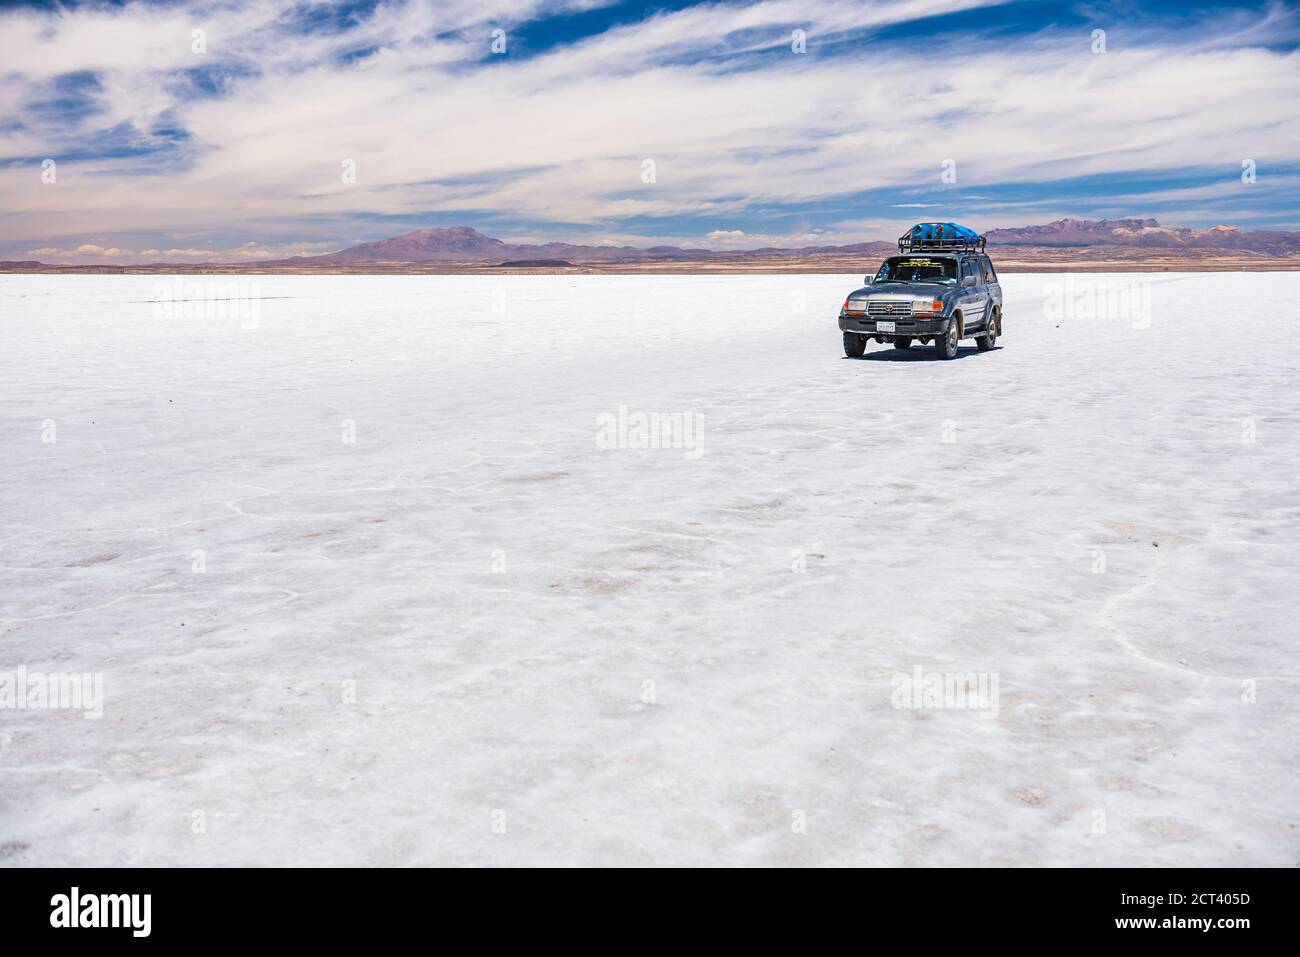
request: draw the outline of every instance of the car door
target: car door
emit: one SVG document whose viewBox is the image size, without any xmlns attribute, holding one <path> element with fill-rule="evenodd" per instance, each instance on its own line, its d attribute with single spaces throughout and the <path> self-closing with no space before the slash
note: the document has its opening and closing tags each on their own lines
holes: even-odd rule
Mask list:
<svg viewBox="0 0 1300 957">
<path fill-rule="evenodd" d="M 981 265 L 985 286 L 985 291 L 989 301 L 988 308 L 988 314 L 991 318 L 995 307 L 1000 310 L 1002 299 L 1000 284 L 992 263 L 988 256 L 984 254 L 981 258 Z"/>
<path fill-rule="evenodd" d="M 964 321 L 963 326 L 965 331 L 971 331 L 982 327 L 987 303 L 987 295 L 980 270 L 973 258 L 965 258 L 962 263 L 960 296 L 959 301 Z"/>
</svg>

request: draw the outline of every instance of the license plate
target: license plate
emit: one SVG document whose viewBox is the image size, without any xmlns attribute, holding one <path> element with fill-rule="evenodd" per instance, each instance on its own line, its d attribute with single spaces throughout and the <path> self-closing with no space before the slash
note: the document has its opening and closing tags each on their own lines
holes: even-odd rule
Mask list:
<svg viewBox="0 0 1300 957">
<path fill-rule="evenodd" d="M 878 321 L 876 325 L 876 330 L 879 332 L 895 332 L 896 328 L 896 325 L 894 321 Z"/>
</svg>

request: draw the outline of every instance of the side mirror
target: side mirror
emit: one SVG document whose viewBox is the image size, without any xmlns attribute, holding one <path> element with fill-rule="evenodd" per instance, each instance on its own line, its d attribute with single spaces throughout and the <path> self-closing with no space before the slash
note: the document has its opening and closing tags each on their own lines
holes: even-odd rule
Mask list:
<svg viewBox="0 0 1300 957">
<path fill-rule="evenodd" d="M 873 284 L 874 276 L 868 275 L 863 278 L 863 285 L 869 285 Z"/>
<path fill-rule="evenodd" d="M 975 277 L 972 276 L 968 276 L 963 279 L 963 286 L 973 286 L 977 283 Z"/>
</svg>

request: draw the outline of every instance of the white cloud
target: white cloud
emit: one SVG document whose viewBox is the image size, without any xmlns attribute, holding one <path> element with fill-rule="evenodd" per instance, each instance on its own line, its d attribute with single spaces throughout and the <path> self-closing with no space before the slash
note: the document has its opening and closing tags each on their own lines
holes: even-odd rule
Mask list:
<svg viewBox="0 0 1300 957">
<path fill-rule="evenodd" d="M 347 223 L 360 216 L 496 213 L 521 221 L 565 223 L 572 232 L 619 234 L 623 218 L 696 215 L 742 223 L 749 208 L 830 200 L 875 188 L 934 191 L 937 202 L 894 204 L 900 210 L 943 206 L 942 161 L 955 159 L 960 189 L 1005 182 L 1041 183 L 1083 175 L 1193 167 L 1222 168 L 1230 181 L 1246 157 L 1277 166 L 1300 161 L 1300 130 L 1292 106 L 1300 97 L 1300 54 L 1259 46 L 1221 50 L 1203 30 L 1150 38 L 1092 55 L 1088 33 L 1053 31 L 1006 46 L 938 39 L 911 49 L 883 45 L 819 56 L 821 37 L 954 9 L 947 0 L 901 0 L 868 6 L 851 0 L 772 0 L 741 6 L 711 5 L 665 14 L 532 57 L 486 57 L 489 25 L 515 27 L 558 2 L 389 3 L 342 33 L 305 33 L 280 4 L 235 0 L 210 9 L 196 4 L 0 14 L 0 58 L 8 72 L 0 102 L 1 125 L 0 155 L 32 158 L 0 170 L 0 198 L 15 242 L 66 247 L 61 237 L 157 233 L 151 251 L 187 250 L 160 245 L 162 234 L 238 237 L 319 238 L 317 222 Z M 163 119 L 188 132 L 184 164 L 150 155 L 77 160 L 77 150 L 108 125 L 122 124 L 145 141 Z M 49 118 L 35 110 L 56 76 L 79 70 L 97 71 L 102 114 L 81 118 Z M 187 98 L 176 72 L 194 64 L 189 33 L 196 23 L 208 30 L 207 63 L 258 71 L 230 80 L 219 98 Z M 1235 25 L 1234 38 L 1260 42 L 1259 25 L 1282 16 L 1275 10 Z M 791 22 L 808 29 L 809 53 L 787 51 Z M 41 183 L 39 163 L 45 155 L 60 159 L 57 184 Z M 374 46 L 379 52 L 347 64 L 333 59 L 341 51 Z M 342 182 L 342 161 L 356 161 L 357 183 Z M 742 69 L 728 56 L 768 51 Z M 640 179 L 645 159 L 655 160 L 655 183 Z"/>
</svg>

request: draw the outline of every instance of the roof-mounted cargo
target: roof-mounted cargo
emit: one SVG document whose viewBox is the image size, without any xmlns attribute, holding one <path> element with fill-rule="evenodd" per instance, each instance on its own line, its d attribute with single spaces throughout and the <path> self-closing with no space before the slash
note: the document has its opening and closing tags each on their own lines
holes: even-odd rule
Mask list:
<svg viewBox="0 0 1300 957">
<path fill-rule="evenodd" d="M 986 244 L 986 237 L 968 228 L 955 223 L 922 223 L 914 226 L 898 240 L 899 251 L 903 253 L 929 251 L 984 251 Z"/>
</svg>

